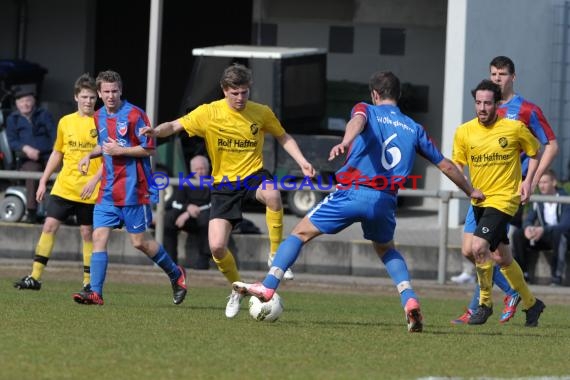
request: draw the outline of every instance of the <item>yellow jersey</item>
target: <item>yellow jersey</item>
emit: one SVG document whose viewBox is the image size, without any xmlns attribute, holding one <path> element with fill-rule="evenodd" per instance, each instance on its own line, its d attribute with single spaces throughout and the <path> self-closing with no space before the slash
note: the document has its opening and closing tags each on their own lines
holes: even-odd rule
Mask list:
<svg viewBox="0 0 570 380">
<path fill-rule="evenodd" d="M 61 117 L 58 124 L 56 141 L 55 141 L 53 150 L 63 153 L 63 163 L 62 168 L 57 177 L 51 193 L 67 200 L 85 203 L 94 204 L 97 198 L 98 192 L 98 184 L 90 199 L 81 199 L 81 191 L 87 183 L 96 173 L 101 165 L 101 158 L 91 160 L 87 175 L 82 175 L 78 169 L 79 160 L 92 151 L 97 144 L 97 132 L 94 121 L 93 116 L 82 116 L 77 112 Z"/>
<path fill-rule="evenodd" d="M 224 98 L 198 107 L 178 120 L 190 136 L 198 136 L 205 139 L 207 151 L 212 164 L 212 174 L 215 184 L 222 182 L 233 182 L 241 180 L 263 168 L 263 152 L 264 134 L 268 133 L 276 137 L 280 137 L 286 133 L 280 122 L 269 107 L 249 100 L 242 111 L 236 111 L 229 106 Z"/>
<path fill-rule="evenodd" d="M 455 133 L 452 157 L 453 161 L 463 166 L 467 165 L 469 170 L 472 185 L 483 192 L 486 197 L 484 201 L 472 204 L 482 207 L 491 207 L 513 216 L 519 208 L 520 200 L 520 187 L 522 180 L 522 172 L 520 158 L 520 153 L 524 152 L 530 157 L 536 156 L 540 148 L 540 144 L 527 127 L 520 121 L 499 117 L 492 125 L 486 126 L 481 125 L 476 118 L 459 126 Z"/>
</svg>

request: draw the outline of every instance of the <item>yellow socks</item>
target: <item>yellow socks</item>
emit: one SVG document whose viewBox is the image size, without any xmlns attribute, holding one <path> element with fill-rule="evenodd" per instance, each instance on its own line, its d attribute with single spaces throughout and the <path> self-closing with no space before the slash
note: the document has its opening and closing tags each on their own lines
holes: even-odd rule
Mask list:
<svg viewBox="0 0 570 380">
<path fill-rule="evenodd" d="M 535 303 L 535 298 L 528 287 L 524 279 L 524 275 L 518 263 L 513 259 L 510 265 L 499 268 L 501 272 L 507 280 L 513 289 L 518 292 L 521 297 L 523 304 L 525 310 L 531 308 Z"/>
<path fill-rule="evenodd" d="M 218 259 L 214 256 L 213 259 L 221 273 L 223 274 L 230 283 L 240 280 L 240 277 L 235 260 L 233 255 L 229 249 L 226 249 L 226 255 L 222 259 Z"/>
<path fill-rule="evenodd" d="M 477 277 L 479 282 L 480 292 L 480 299 L 479 304 L 483 304 L 489 307 L 492 307 L 492 303 L 493 271 L 494 262 L 492 260 L 488 260 L 488 261 L 482 264 L 476 264 Z"/>
<path fill-rule="evenodd" d="M 266 221 L 270 243 L 270 252 L 274 254 L 277 250 L 282 240 L 283 234 L 283 209 L 276 211 L 271 210 L 270 208 L 266 208 Z"/>
<path fill-rule="evenodd" d="M 93 250 L 93 242 L 91 241 L 83 241 L 82 247 L 83 261 L 83 284 L 84 286 L 88 284 L 90 284 L 90 266 L 91 258 Z"/>
<path fill-rule="evenodd" d="M 36 280 L 40 280 L 44 269 L 48 261 L 53 249 L 55 239 L 53 234 L 42 233 L 36 246 L 35 256 L 34 259 L 31 276 Z"/>
</svg>

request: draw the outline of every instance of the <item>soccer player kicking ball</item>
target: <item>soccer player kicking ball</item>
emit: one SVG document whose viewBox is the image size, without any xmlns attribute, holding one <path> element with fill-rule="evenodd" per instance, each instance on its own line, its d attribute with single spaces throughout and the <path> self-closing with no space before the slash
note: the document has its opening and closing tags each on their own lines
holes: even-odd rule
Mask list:
<svg viewBox="0 0 570 380">
<path fill-rule="evenodd" d="M 397 189 L 403 186 L 414 165 L 416 153 L 420 154 L 435 165 L 474 201 L 484 200 L 484 194 L 473 188 L 454 164 L 442 155 L 422 127 L 399 110 L 397 103 L 400 93 L 400 81 L 392 72 L 377 72 L 370 78 L 369 87 L 373 104 L 359 103 L 353 108 L 351 118 L 347 125 L 343 141 L 331 149 L 329 161 L 348 151 L 345 165 L 335 174 L 339 183 L 336 191 L 330 194 L 296 225 L 292 233 L 279 247 L 271 268 L 262 283 L 249 284 L 241 282 L 233 282 L 234 290 L 244 295 L 252 295 L 266 302 L 272 298 L 285 272 L 296 260 L 303 245 L 321 234 L 335 234 L 357 221 L 361 223 L 365 238 L 371 241 L 376 252 L 384 264 L 398 291 L 406 316 L 409 332 L 419 332 L 423 330 L 422 316 L 418 298 L 412 287 L 409 273 L 403 256 L 395 249 L 393 238 L 396 225 L 395 212 L 397 205 Z"/>
</svg>

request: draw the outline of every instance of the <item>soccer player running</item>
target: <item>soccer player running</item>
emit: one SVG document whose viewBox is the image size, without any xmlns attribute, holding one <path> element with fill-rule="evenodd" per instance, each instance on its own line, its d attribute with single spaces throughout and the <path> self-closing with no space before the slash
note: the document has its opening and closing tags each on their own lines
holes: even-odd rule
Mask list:
<svg viewBox="0 0 570 380">
<path fill-rule="evenodd" d="M 484 192 L 487 198 L 478 204 L 472 203 L 476 226 L 472 239 L 471 251 L 474 255 L 480 291 L 479 306 L 469 319 L 469 324 L 484 324 L 493 312 L 492 305 L 493 268 L 496 263 L 511 286 L 521 296 L 526 314 L 525 326 L 534 327 L 538 325 L 538 320 L 545 307 L 544 303 L 533 296 L 525 281 L 521 268 L 513 258 L 507 235 L 508 224 L 516 213 L 520 204 L 527 202 L 530 198 L 534 175 L 538 167 L 540 144 L 524 123 L 499 116 L 498 109 L 501 98 L 501 88 L 490 80 L 484 80 L 471 92 L 474 98 L 477 117 L 458 127 L 455 133 L 452 158 L 456 164 L 462 167 L 467 166 L 472 184 Z M 526 178 L 522 180 L 521 161 L 518 154 L 522 151 L 530 158 Z"/>
<path fill-rule="evenodd" d="M 182 304 L 187 292 L 185 269 L 175 264 L 164 248 L 153 239 L 148 239 L 145 232 L 152 219 L 150 203 L 158 201 L 156 190 L 150 186 L 151 170 L 150 158 L 155 148 L 154 139 L 139 135 L 141 128 L 149 124 L 148 116 L 141 109 L 122 99 L 122 81 L 120 75 L 113 71 L 102 71 L 97 77 L 96 82 L 98 94 L 104 104 L 94 115 L 98 136 L 98 145 L 78 163 L 78 169 L 85 174 L 90 167 L 90 159 L 103 156 L 103 166 L 100 189 L 94 211 L 93 253 L 91 260 L 91 289 L 73 294 L 73 298 L 77 303 L 103 305 L 103 289 L 108 262 L 107 244 L 112 229 L 125 225 L 133 246 L 144 253 L 166 273 L 170 279 L 173 291 L 173 304 Z"/>
<path fill-rule="evenodd" d="M 40 280 L 44 270 L 52 253 L 56 235 L 61 224 L 71 216 L 75 215 L 78 223 L 82 240 L 83 272 L 83 290 L 90 290 L 90 263 L 93 247 L 92 235 L 93 209 L 96 198 L 100 176 L 101 163 L 99 159 L 95 160 L 85 175 L 78 171 L 77 166 L 81 158 L 97 145 L 95 124 L 93 117 L 97 96 L 95 80 L 87 74 L 83 74 L 76 81 L 74 87 L 74 98 L 77 103 L 77 111 L 61 118 L 58 124 L 56 138 L 52 152 L 47 162 L 36 193 L 36 201 L 41 202 L 45 197 L 50 176 L 63 164 L 51 191 L 47 207 L 47 216 L 43 226 L 41 235 L 35 249 L 35 254 L 31 274 L 14 283 L 14 288 L 23 289 L 40 290 L 42 284 Z"/>
<path fill-rule="evenodd" d="M 544 149 L 534 177 L 531 192 L 543 174 L 547 171 L 558 152 L 558 144 L 554 133 L 539 107 L 514 92 L 515 70 L 514 62 L 510 58 L 503 56 L 497 56 L 490 61 L 490 80 L 500 86 L 501 92 L 501 100 L 497 112 L 499 116 L 523 122 L 540 142 Z M 513 318 L 520 300 L 520 296 L 509 284 L 496 265 L 493 269 L 493 281 L 505 294 L 503 311 L 498 322 L 504 323 Z M 462 253 L 471 262 L 476 263 L 471 249 L 473 236 L 476 226 L 472 208 L 470 207 L 467 214 L 464 226 Z M 472 298 L 464 314 L 451 322 L 455 324 L 461 324 L 468 323 L 472 313 L 476 310 L 479 304 L 480 288 L 476 283 Z M 522 178 L 525 179 L 527 174 L 529 159 L 525 153 L 520 155 L 522 166 Z M 515 218 L 522 214 L 522 206 L 520 206 Z M 516 228 L 511 224 L 510 228 Z"/>
<path fill-rule="evenodd" d="M 241 279 L 233 256 L 227 246 L 233 226 L 242 220 L 242 202 L 246 200 L 256 200 L 266 205 L 266 219 L 270 242 L 269 265 L 273 259 L 273 256 L 282 240 L 283 218 L 283 209 L 280 193 L 270 173 L 263 169 L 263 144 L 265 132 L 273 135 L 283 148 L 297 163 L 305 176 L 313 177 L 315 173 L 313 166 L 307 161 L 293 138 L 287 134 L 279 121 L 269 107 L 249 100 L 252 78 L 251 70 L 240 64 L 233 64 L 225 69 L 221 77 L 220 84 L 225 98 L 201 106 L 179 119 L 161 124 L 154 128 L 144 128 L 141 132 L 150 136 L 166 137 L 184 129 L 190 136 L 198 136 L 205 139 L 207 151 L 212 163 L 213 187 L 211 193 L 211 208 L 209 226 L 209 243 L 214 262 L 230 284 Z M 239 293 L 232 290 L 225 311 L 226 317 L 233 318 L 238 314 L 243 296 Z"/>
<path fill-rule="evenodd" d="M 289 236 L 279 247 L 271 268 L 262 283 L 249 284 L 241 282 L 233 282 L 234 289 L 244 295 L 249 294 L 267 302 L 272 298 L 286 270 L 296 261 L 303 245 L 321 234 L 335 234 L 354 223 L 361 222 L 364 237 L 372 242 L 375 251 L 384 264 L 400 295 L 410 332 L 421 332 L 423 328 L 422 317 L 418 298 L 412 287 L 406 263 L 403 257 L 395 248 L 393 238 L 396 225 L 397 190 L 405 186 L 405 182 L 413 167 L 416 154 L 423 156 L 436 166 L 474 201 L 484 200 L 484 195 L 469 184 L 460 170 L 448 159 L 444 157 L 421 126 L 400 111 L 397 104 L 400 94 L 400 81 L 393 73 L 380 71 L 373 74 L 369 82 L 372 104 L 360 103 L 353 108 L 342 142 L 331 149 L 329 161 L 348 151 L 346 161 L 336 174 L 339 184 L 336 191 L 330 194 L 300 221 Z"/>
</svg>

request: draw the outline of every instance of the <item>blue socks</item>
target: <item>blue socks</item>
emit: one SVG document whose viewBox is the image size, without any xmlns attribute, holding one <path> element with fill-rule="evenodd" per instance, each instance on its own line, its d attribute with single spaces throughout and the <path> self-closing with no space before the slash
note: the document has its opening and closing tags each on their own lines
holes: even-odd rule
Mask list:
<svg viewBox="0 0 570 380">
<path fill-rule="evenodd" d="M 173 283 L 180 277 L 181 273 L 177 266 L 172 259 L 165 250 L 162 245 L 159 245 L 159 250 L 155 256 L 151 258 L 168 276 Z"/>
<path fill-rule="evenodd" d="M 391 277 L 399 292 L 403 308 L 411 297 L 418 300 L 418 298 L 411 286 L 409 272 L 405 261 L 401 254 L 396 250 L 392 248 L 383 255 L 382 260 L 390 277 Z"/>
<path fill-rule="evenodd" d="M 91 259 L 91 290 L 97 292 L 102 298 L 103 294 L 103 287 L 105 280 L 108 263 L 108 253 L 105 251 L 101 252 L 93 252 Z"/>
<path fill-rule="evenodd" d="M 498 265 L 494 265 L 493 270 L 493 281 L 506 295 L 513 296 L 516 292 L 514 289 L 513 290 L 504 275 L 500 272 L 500 268 Z M 477 282 L 474 291 L 473 296 L 469 305 L 468 306 L 469 310 L 474 311 L 478 308 L 479 304 L 480 288 Z"/>
<path fill-rule="evenodd" d="M 280 245 L 275 255 L 272 265 L 272 267 L 277 267 L 284 273 L 287 269 L 291 267 L 298 257 L 304 242 L 294 235 L 289 235 Z M 263 284 L 266 288 L 277 289 L 282 278 L 277 278 L 270 270 L 263 282 Z"/>
</svg>

